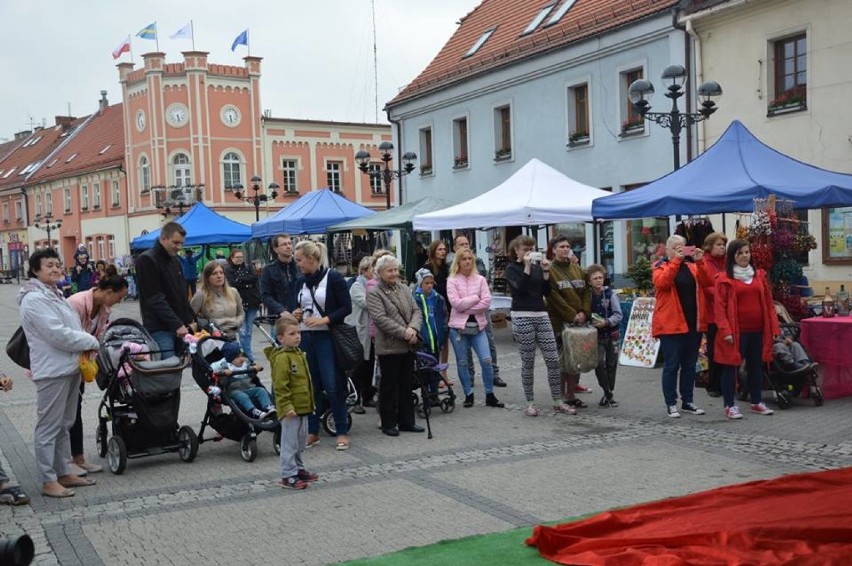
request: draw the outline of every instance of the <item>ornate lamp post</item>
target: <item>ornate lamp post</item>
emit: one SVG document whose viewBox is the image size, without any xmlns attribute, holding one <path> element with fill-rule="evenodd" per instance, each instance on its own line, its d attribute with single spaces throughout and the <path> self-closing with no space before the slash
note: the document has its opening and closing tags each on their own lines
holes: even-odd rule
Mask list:
<svg viewBox="0 0 852 566">
<path fill-rule="evenodd" d="M 57 219 L 54 223 L 53 219 L 52 212 L 48 212 L 45 214 L 36 216 L 37 221 L 33 224 L 35 228 L 45 230 L 47 233 L 48 248 L 53 249 L 53 243 L 51 237 L 51 231 L 61 229 L 61 219 Z"/>
<path fill-rule="evenodd" d="M 669 129 L 672 135 L 674 166 L 675 171 L 680 168 L 680 154 L 679 150 L 680 134 L 683 129 L 708 118 L 718 109 L 712 99 L 722 94 L 722 87 L 716 81 L 708 81 L 699 86 L 697 91 L 701 102 L 701 109 L 694 113 L 681 112 L 678 107 L 677 99 L 684 95 L 683 85 L 687 77 L 687 72 L 685 68 L 679 65 L 670 65 L 663 72 L 661 77 L 668 89 L 663 95 L 672 100 L 672 109 L 668 112 L 650 112 L 651 107 L 649 101 L 654 93 L 654 88 L 651 82 L 641 79 L 634 82 L 629 86 L 628 95 L 636 111 L 644 118 Z"/>
<path fill-rule="evenodd" d="M 278 196 L 279 185 L 274 182 L 270 183 L 264 193 L 261 193 L 261 188 L 262 180 L 259 176 L 255 175 L 250 180 L 253 185 L 249 188 L 255 193 L 252 195 L 245 195 L 243 185 L 239 183 L 225 187 L 225 191 L 232 191 L 236 198 L 245 202 L 253 204 L 256 212 L 256 221 L 259 221 L 259 211 L 261 203 L 265 202 L 272 201 Z"/>
<path fill-rule="evenodd" d="M 356 153 L 355 158 L 360 170 L 371 178 L 380 179 L 383 183 L 385 188 L 386 198 L 386 205 L 388 209 L 391 207 L 391 182 L 395 179 L 399 179 L 403 176 L 411 173 L 415 168 L 414 162 L 418 159 L 414 152 L 406 152 L 403 156 L 403 161 L 404 165 L 402 169 L 396 170 L 391 169 L 389 165 L 393 158 L 394 145 L 390 142 L 386 141 L 379 144 L 379 150 L 381 154 L 380 159 L 384 164 L 383 168 L 373 171 L 369 168 L 371 156 L 366 150 L 361 150 Z"/>
</svg>

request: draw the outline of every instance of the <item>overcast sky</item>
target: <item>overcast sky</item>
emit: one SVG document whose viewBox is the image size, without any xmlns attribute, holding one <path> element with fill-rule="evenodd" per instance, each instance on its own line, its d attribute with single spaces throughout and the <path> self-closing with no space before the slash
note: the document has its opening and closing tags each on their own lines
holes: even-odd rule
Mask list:
<svg viewBox="0 0 852 566">
<path fill-rule="evenodd" d="M 139 38 L 134 34 L 156 20 L 160 50 L 166 53 L 168 62 L 183 62 L 181 52 L 192 49 L 191 40 L 167 38 L 191 20 L 194 24 L 196 49 L 210 52 L 208 62 L 243 66 L 247 48 L 240 46 L 232 53 L 231 42 L 248 27 L 252 55 L 262 57 L 261 98 L 263 108 L 271 110 L 274 117 L 363 122 L 375 120 L 371 0 L 238 0 L 145 0 L 133 3 L 108 0 L 0 0 L 0 71 L 4 81 L 0 93 L 0 139 L 11 138 L 15 132 L 30 128 L 30 123 L 52 125 L 57 114 L 82 116 L 96 111 L 100 90 L 107 90 L 110 104 L 122 101 L 116 63 L 130 60 L 128 53 L 114 61 L 110 53 L 130 33 L 135 68 L 142 66 L 141 54 L 156 50 L 156 42 Z M 378 62 L 379 120 L 386 121 L 381 107 L 428 64 L 455 31 L 457 21 L 482 0 L 375 0 Z"/>
</svg>

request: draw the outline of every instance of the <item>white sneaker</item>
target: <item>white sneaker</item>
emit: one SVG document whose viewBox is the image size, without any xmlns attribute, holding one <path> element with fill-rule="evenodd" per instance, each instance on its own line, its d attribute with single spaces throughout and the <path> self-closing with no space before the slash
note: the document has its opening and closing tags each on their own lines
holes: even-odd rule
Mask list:
<svg viewBox="0 0 852 566">
<path fill-rule="evenodd" d="M 678 412 L 678 410 L 677 405 L 672 405 L 667 407 L 668 416 L 672 418 L 680 418 L 681 416 L 680 412 Z"/>
<path fill-rule="evenodd" d="M 725 407 L 725 414 L 727 418 L 732 419 L 742 419 L 743 417 L 739 410 L 738 406 L 732 406 L 730 407 Z"/>
<path fill-rule="evenodd" d="M 699 408 L 693 403 L 682 403 L 681 411 L 692 414 L 697 415 L 704 415 L 705 413 L 704 409 Z"/>
<path fill-rule="evenodd" d="M 761 403 L 751 405 L 751 410 L 756 413 L 763 415 L 771 415 L 775 412 L 766 406 L 762 401 Z"/>
</svg>

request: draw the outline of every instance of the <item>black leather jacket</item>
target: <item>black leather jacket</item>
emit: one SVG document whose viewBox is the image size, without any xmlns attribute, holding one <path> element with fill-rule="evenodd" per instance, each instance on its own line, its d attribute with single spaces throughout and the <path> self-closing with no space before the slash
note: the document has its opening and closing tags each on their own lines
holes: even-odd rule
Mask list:
<svg viewBox="0 0 852 566">
<path fill-rule="evenodd" d="M 241 297 L 244 308 L 250 308 L 255 309 L 259 307 L 261 303 L 261 298 L 258 278 L 253 268 L 244 263 L 239 265 L 228 262 L 224 267 L 224 271 L 228 282 L 230 286 L 237 290 Z"/>
</svg>

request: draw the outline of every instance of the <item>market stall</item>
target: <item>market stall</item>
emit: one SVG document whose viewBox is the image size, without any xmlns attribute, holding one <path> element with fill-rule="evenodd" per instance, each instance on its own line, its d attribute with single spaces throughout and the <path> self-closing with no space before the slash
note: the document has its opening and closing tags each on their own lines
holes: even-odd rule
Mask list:
<svg viewBox="0 0 852 566">
<path fill-rule="evenodd" d="M 279 233 L 296 234 L 325 234 L 329 226 L 353 219 L 374 215 L 375 211 L 353 202 L 328 188 L 324 188 L 307 193 L 288 206 L 267 219 L 256 222 L 251 225 L 251 238 L 268 238 Z"/>
<path fill-rule="evenodd" d="M 184 227 L 187 233 L 184 246 L 223 245 L 242 243 L 251 238 L 251 228 L 217 213 L 204 204 L 199 202 L 193 205 L 187 213 L 175 219 L 176 222 Z M 159 237 L 161 229 L 158 229 L 133 239 L 131 243 L 131 249 L 138 250 L 144 250 L 152 247 Z"/>
</svg>

